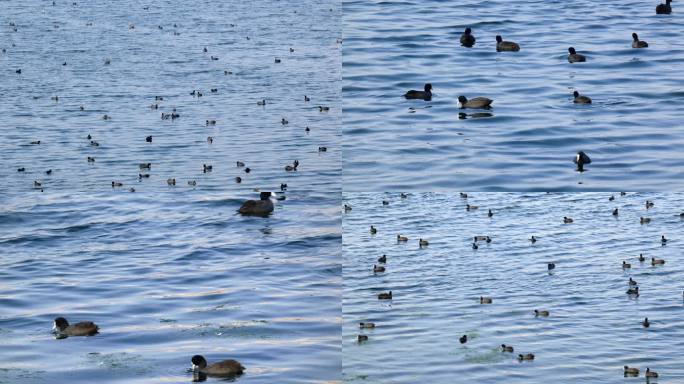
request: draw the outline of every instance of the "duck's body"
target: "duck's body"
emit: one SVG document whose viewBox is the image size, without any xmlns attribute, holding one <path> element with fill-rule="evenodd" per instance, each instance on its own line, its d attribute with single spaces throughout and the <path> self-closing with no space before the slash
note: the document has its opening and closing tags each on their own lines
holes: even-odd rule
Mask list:
<svg viewBox="0 0 684 384">
<path fill-rule="evenodd" d="M 535 316 L 540 317 L 547 317 L 550 315 L 549 311 L 545 310 L 534 310 L 535 314 Z"/>
<path fill-rule="evenodd" d="M 573 223 L 574 221 L 573 219 L 568 217 L 564 217 L 564 221 L 563 219 L 564 224 L 566 224 Z"/>
<path fill-rule="evenodd" d="M 466 208 L 467 211 L 476 210 L 480 207 L 478 206 L 468 204 L 467 203 Z"/>
<path fill-rule="evenodd" d="M 641 262 L 644 262 L 645 260 L 645 256 L 644 258 L 643 254 L 640 253 L 638 260 Z"/>
<path fill-rule="evenodd" d="M 518 356 L 518 360 L 522 361 L 525 360 L 529 361 L 534 360 L 535 356 L 534 354 L 530 353 L 526 354 L 519 354 Z"/>
<path fill-rule="evenodd" d="M 625 292 L 629 295 L 634 295 L 638 296 L 639 294 L 639 287 L 637 286 L 635 287 L 631 287 Z"/>
<path fill-rule="evenodd" d="M 672 11 L 670 3 L 671 3 L 671 0 L 666 0 L 666 3 L 662 3 L 656 6 L 656 14 L 670 14 Z"/>
<path fill-rule="evenodd" d="M 371 234 L 375 234 L 377 233 L 377 229 L 372 225 L 370 226 L 370 230 L 369 230 Z"/>
<path fill-rule="evenodd" d="M 373 268 L 373 272 L 376 273 L 381 273 L 386 271 L 385 267 L 381 266 L 374 265 Z"/>
<path fill-rule="evenodd" d="M 529 240 L 532 244 L 536 243 L 537 240 L 535 236 L 533 234 Z"/>
<path fill-rule="evenodd" d="M 492 298 L 488 297 L 482 297 L 481 295 L 480 300 L 480 304 L 491 304 L 493 302 Z"/>
<path fill-rule="evenodd" d="M 578 91 L 574 91 L 573 95 L 574 97 L 573 102 L 576 104 L 591 104 L 592 102 L 591 98 L 587 96 L 583 95 L 580 95 Z"/>
<path fill-rule="evenodd" d="M 631 268 L 631 264 L 630 264 L 623 260 L 622 267 L 623 269 L 627 269 Z"/>
<path fill-rule="evenodd" d="M 459 338 L 459 342 L 462 344 L 465 344 L 467 341 L 467 335 L 463 335 Z"/>
<path fill-rule="evenodd" d="M 624 366 L 624 374 L 625 376 L 630 375 L 630 376 L 639 374 L 639 369 L 634 367 L 632 367 Z"/>
<path fill-rule="evenodd" d="M 369 339 L 367 335 L 358 335 L 357 338 L 357 342 L 360 343 L 368 340 Z"/>
<path fill-rule="evenodd" d="M 194 355 L 191 360 L 194 372 L 202 373 L 209 376 L 232 376 L 241 375 L 245 369 L 238 361 L 230 359 L 221 361 L 208 365 L 204 357 L 200 355 Z"/>
<path fill-rule="evenodd" d="M 474 36 L 473 37 L 471 29 L 472 28 L 469 27 L 465 28 L 464 33 L 461 35 L 460 40 L 461 45 L 465 47 L 471 47 L 475 44 L 476 40 Z"/>
<path fill-rule="evenodd" d="M 665 264 L 665 260 L 664 259 L 660 259 L 652 258 L 651 263 L 653 265 L 661 265 Z"/>
<path fill-rule="evenodd" d="M 409 239 L 405 236 L 399 235 L 398 233 L 397 238 L 397 242 L 407 242 L 408 240 Z"/>
<path fill-rule="evenodd" d="M 502 351 L 503 352 L 511 352 L 511 354 L 514 350 L 515 349 L 511 346 L 508 346 L 504 344 L 501 345 Z"/>
<path fill-rule="evenodd" d="M 640 217 L 640 224 L 646 224 L 651 222 L 651 218 L 645 217 Z"/>
<path fill-rule="evenodd" d="M 431 89 L 432 91 L 432 84 L 428 83 L 424 85 L 424 90 L 422 91 L 414 90 L 410 90 L 405 93 L 404 96 L 407 99 L 420 99 L 427 100 L 425 101 L 431 100 L 432 94 Z"/>
<path fill-rule="evenodd" d="M 592 160 L 591 159 L 585 152 L 579 150 L 573 160 L 573 162 L 576 164 L 578 173 L 579 172 L 583 172 L 584 170 L 584 165 L 587 164 L 591 164 Z"/>
<path fill-rule="evenodd" d="M 556 265 L 555 267 L 555 263 L 548 263 L 547 266 L 547 268 L 549 271 L 555 269 Z"/>
<path fill-rule="evenodd" d="M 650 368 L 647 367 L 645 375 L 645 377 L 650 378 L 658 378 L 658 373 L 654 371 L 651 371 Z"/>
<path fill-rule="evenodd" d="M 429 242 L 428 241 L 421 238 L 419 240 L 419 245 L 420 247 L 424 247 L 429 245 Z"/>
<path fill-rule="evenodd" d="M 386 263 L 387 259 L 386 255 L 383 255 L 377 259 L 379 263 Z"/>
<path fill-rule="evenodd" d="M 462 109 L 470 108 L 471 109 L 487 109 L 491 108 L 491 104 L 493 103 L 493 100 L 485 97 L 476 97 L 472 99 L 468 99 L 462 95 L 458 97 L 459 103 L 459 107 Z"/>
<path fill-rule="evenodd" d="M 568 49 L 569 53 L 567 58 L 570 63 L 581 62 L 585 62 L 587 58 L 583 55 L 576 53 L 576 51 L 573 47 L 569 47 Z"/>
<path fill-rule="evenodd" d="M 260 200 L 246 200 L 238 210 L 239 213 L 245 215 L 267 215 L 274 211 L 274 207 L 273 202 L 270 200 L 271 192 L 260 192 Z"/>
<path fill-rule="evenodd" d="M 392 298 L 392 291 L 387 292 L 389 293 L 382 293 L 378 294 L 378 299 L 381 300 L 391 300 Z"/>
<path fill-rule="evenodd" d="M 517 43 L 508 41 L 503 41 L 502 37 L 498 34 L 496 37 L 497 44 L 496 45 L 496 49 L 498 52 L 505 51 L 511 51 L 516 52 L 520 50 L 520 46 Z"/>
<path fill-rule="evenodd" d="M 643 327 L 647 328 L 650 327 L 650 323 L 648 319 L 649 318 L 645 318 L 643 322 L 642 323 Z"/>
<path fill-rule="evenodd" d="M 619 214 L 618 208 L 615 208 L 612 213 L 613 216 L 618 216 Z"/>
<path fill-rule="evenodd" d="M 648 43 L 645 41 L 643 41 L 639 40 L 638 35 L 635 33 L 633 33 L 632 36 L 633 37 L 632 48 L 644 48 L 648 47 Z"/>
<path fill-rule="evenodd" d="M 360 322 L 359 325 L 360 328 L 365 329 L 370 329 L 375 328 L 375 323 L 369 322 Z"/>
<path fill-rule="evenodd" d="M 94 322 L 89 321 L 78 322 L 70 326 L 66 319 L 62 317 L 59 317 L 54 320 L 53 332 L 60 336 L 91 336 L 96 334 L 99 332 L 99 328 Z"/>
</svg>

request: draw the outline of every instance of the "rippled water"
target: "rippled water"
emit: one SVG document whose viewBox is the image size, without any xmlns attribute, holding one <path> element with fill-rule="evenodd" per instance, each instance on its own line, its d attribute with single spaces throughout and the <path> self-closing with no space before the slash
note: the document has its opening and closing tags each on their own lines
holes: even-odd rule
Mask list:
<svg viewBox="0 0 684 384">
<path fill-rule="evenodd" d="M 468 382 L 487 383 L 546 383 L 551 378 L 560 383 L 620 383 L 643 382 L 646 366 L 660 373 L 660 382 L 681 382 L 684 378 L 681 361 L 684 344 L 682 241 L 684 194 L 629 194 L 609 202 L 610 193 L 554 194 L 523 194 L 477 193 L 465 200 L 454 194 L 411 194 L 404 200 L 396 194 L 365 194 L 345 194 L 345 203 L 354 207 L 344 218 L 343 376 L 346 382 L 391 383 L 411 383 L 427 378 L 434 383 Z M 520 363 L 513 354 L 499 352 L 500 344 L 512 345 L 516 353 L 535 353 L 535 361 Z M 630 276 L 639 283 L 641 296 L 630 299 L 626 293 Z M 386 273 L 373 274 L 372 267 L 378 256 L 387 255 Z M 638 261 L 638 255 L 666 259 L 665 265 L 655 267 Z M 640 367 L 640 378 L 623 378 L 623 365 Z M 472 236 L 487 235 L 493 239 L 489 244 L 481 242 L 477 250 L 471 249 Z M 359 331 L 359 321 L 376 322 L 376 329 Z M 392 290 L 393 301 L 379 301 L 376 294 Z M 550 310 L 549 318 L 535 318 L 533 309 Z M 493 305 L 479 305 L 479 296 L 493 297 Z M 417 241 L 421 237 L 429 240 L 429 246 L 420 250 Z M 358 345 L 356 338 L 359 333 L 370 336 L 368 341 Z M 396 243 L 397 233 L 409 237 L 408 243 Z M 653 218 L 649 225 L 639 225 L 640 216 Z M 466 203 L 481 206 L 478 210 L 466 212 Z M 656 202 L 653 209 L 645 210 L 646 199 Z M 649 329 L 641 327 L 645 316 L 652 322 Z M 470 341 L 461 345 L 458 338 L 466 333 Z M 623 259 L 632 264 L 632 269 L 622 270 Z M 548 261 L 557 265 L 552 274 L 547 271 Z M 573 224 L 563 224 L 564 215 L 575 219 Z M 661 246 L 660 235 L 670 238 L 666 246 Z M 369 225 L 377 227 L 377 235 L 370 235 Z M 528 240 L 533 234 L 538 240 L 533 246 Z M 615 207 L 619 208 L 619 217 L 610 215 Z M 487 209 L 492 209 L 494 217 L 487 217 Z"/>
<path fill-rule="evenodd" d="M 333 382 L 340 380 L 341 263 L 340 176 L 340 6 L 333 1 L 311 0 L 292 4 L 278 1 L 182 3 L 163 1 L 98 4 L 57 1 L 55 7 L 44 1 L 5 2 L 0 19 L 1 70 L 0 126 L 0 267 L 0 383 L 162 383 L 191 382 L 190 357 L 199 352 L 211 362 L 234 357 L 248 369 L 238 383 Z M 235 211 L 245 199 L 259 197 L 254 188 L 280 191 L 281 182 L 289 185 L 270 218 L 240 217 Z M 49 332 L 54 318 L 61 315 L 73 322 L 91 319 L 102 328 L 95 337 L 55 340 Z M 151 162 L 150 178 L 138 181 L 138 163 Z M 181 116 L 174 121 L 159 119 L 174 108 Z M 287 173 L 283 167 L 298 158 L 299 171 Z M 252 172 L 236 167 L 237 161 L 244 161 Z M 202 163 L 213 165 L 213 172 L 203 173 Z M 202 90 L 203 97 L 190 96 L 191 90 Z M 149 108 L 162 95 L 158 111 Z M 123 182 L 122 188 L 111 188 L 111 181 Z M 318 105 L 330 106 L 330 112 L 319 112 Z M 166 180 L 175 176 L 176 187 L 168 186 Z M 89 146 L 88 134 L 101 145 Z M 33 186 L 34 181 L 42 182 L 42 190 Z M 255 103 L 266 98 L 264 108 Z"/>
<path fill-rule="evenodd" d="M 684 28 L 683 13 L 675 10 L 672 15 L 655 15 L 656 1 L 615 1 L 599 3 L 586 0 L 560 1 L 434 1 L 343 1 L 345 45 L 343 55 L 344 143 L 344 186 L 349 191 L 387 191 L 408 190 L 429 191 L 448 189 L 525 191 L 530 190 L 678 190 L 683 187 L 681 171 L 684 163 L 680 148 L 684 142 L 682 102 L 684 45 L 680 31 Z M 492 117 L 474 118 L 469 109 L 467 119 L 459 119 L 457 96 L 484 96 L 494 99 Z M 433 101 L 404 100 L 402 96 L 408 89 L 422 89 L 423 83 L 434 84 Z M 583 174 L 575 172 L 572 159 L 577 150 L 585 150 L 594 161 Z M 495 35 L 520 43 L 521 52 L 495 52 Z M 469 25 L 478 41 L 472 49 L 460 47 L 459 36 Z M 587 63 L 569 64 L 566 59 L 569 45 L 588 57 Z M 592 106 L 573 105 L 571 96 L 574 89 L 593 98 Z M 639 51 L 631 48 L 632 31 L 651 45 Z"/>
</svg>

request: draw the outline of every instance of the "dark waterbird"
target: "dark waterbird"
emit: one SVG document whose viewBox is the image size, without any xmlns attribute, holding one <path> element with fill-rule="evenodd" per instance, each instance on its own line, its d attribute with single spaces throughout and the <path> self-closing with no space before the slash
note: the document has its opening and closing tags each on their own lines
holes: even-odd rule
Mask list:
<svg viewBox="0 0 684 384">
<path fill-rule="evenodd" d="M 577 171 L 582 172 L 584 171 L 584 165 L 587 164 L 591 164 L 591 160 L 589 156 L 584 152 L 583 151 L 579 151 L 576 155 L 573 161 L 577 166 Z"/>
<path fill-rule="evenodd" d="M 498 52 L 505 51 L 511 51 L 516 52 L 520 50 L 520 46 L 517 43 L 508 41 L 503 41 L 502 37 L 498 34 L 496 37 L 497 44 L 496 45 L 496 49 Z"/>
<path fill-rule="evenodd" d="M 191 358 L 193 372 L 209 376 L 228 377 L 240 375 L 244 372 L 245 368 L 238 361 L 230 359 L 221 361 L 208 365 L 206 359 L 200 355 L 196 355 Z"/>
<path fill-rule="evenodd" d="M 475 38 L 472 34 L 471 28 L 467 27 L 462 35 L 461 34 L 460 41 L 461 45 L 465 47 L 472 47 L 475 43 L 476 39 Z"/>
<path fill-rule="evenodd" d="M 407 91 L 403 96 L 407 99 L 422 99 L 427 101 L 431 100 L 432 94 L 432 84 L 428 83 L 424 85 L 424 91 L 412 90 Z"/>
<path fill-rule="evenodd" d="M 568 49 L 569 53 L 567 58 L 570 63 L 580 62 L 584 62 L 586 61 L 586 57 L 584 55 L 578 54 L 577 55 L 576 51 L 574 47 L 569 47 Z"/>
<path fill-rule="evenodd" d="M 238 210 L 240 214 L 246 215 L 265 216 L 273 212 L 274 208 L 273 202 L 270 200 L 271 192 L 260 192 L 260 200 L 246 200 Z"/>
<path fill-rule="evenodd" d="M 664 3 L 658 4 L 656 7 L 656 14 L 669 14 L 672 12 L 671 5 L 670 5 L 672 0 L 666 0 L 666 2 Z"/>
<path fill-rule="evenodd" d="M 632 44 L 632 48 L 644 48 L 648 47 L 648 43 L 645 41 L 643 41 L 639 40 L 638 36 L 636 33 L 632 33 L 633 40 Z"/>
</svg>

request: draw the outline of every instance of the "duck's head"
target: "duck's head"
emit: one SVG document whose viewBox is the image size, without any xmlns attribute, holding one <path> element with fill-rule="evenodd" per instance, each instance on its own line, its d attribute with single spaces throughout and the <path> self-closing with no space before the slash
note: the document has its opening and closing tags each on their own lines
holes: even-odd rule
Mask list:
<svg viewBox="0 0 684 384">
<path fill-rule="evenodd" d="M 502 43 L 502 37 L 499 35 L 496 36 L 496 41 L 500 43 L 501 41 Z"/>
<path fill-rule="evenodd" d="M 260 195 L 260 200 L 269 200 L 270 196 L 271 196 L 271 192 L 261 192 Z"/>
<path fill-rule="evenodd" d="M 458 101 L 461 103 L 465 103 L 467 102 L 467 98 L 464 96 L 462 95 L 458 97 Z"/>
<path fill-rule="evenodd" d="M 574 91 L 573 95 L 574 95 L 575 98 L 579 97 L 579 93 L 578 91 Z"/>
<path fill-rule="evenodd" d="M 569 47 L 568 50 L 570 54 L 576 54 L 576 51 L 574 47 Z"/>
<path fill-rule="evenodd" d="M 432 85 L 433 84 L 427 83 L 424 85 L 424 91 L 427 92 L 431 92 L 432 88 L 433 88 Z"/>
<path fill-rule="evenodd" d="M 207 362 L 205 358 L 203 356 L 199 355 L 194 355 L 191 359 L 191 361 L 193 365 L 193 369 L 202 369 L 206 367 L 207 366 Z"/>
<path fill-rule="evenodd" d="M 632 36 L 634 41 L 638 41 L 638 35 L 636 33 L 632 33 Z"/>
<path fill-rule="evenodd" d="M 54 320 L 53 330 L 58 331 L 62 331 L 68 327 L 69 325 L 68 321 L 64 318 L 63 317 L 59 317 Z"/>
<path fill-rule="evenodd" d="M 472 28 L 469 27 L 465 28 L 464 34 L 466 35 L 470 35 L 471 33 L 471 29 Z"/>
</svg>

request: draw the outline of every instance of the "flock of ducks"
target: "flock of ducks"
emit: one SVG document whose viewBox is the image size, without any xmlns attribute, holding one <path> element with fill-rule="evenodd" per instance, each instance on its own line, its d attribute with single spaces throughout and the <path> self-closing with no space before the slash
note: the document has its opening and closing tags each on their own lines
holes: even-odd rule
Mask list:
<svg viewBox="0 0 684 384">
<path fill-rule="evenodd" d="M 194 355 L 191 359 L 193 372 L 202 378 L 207 376 L 232 377 L 240 375 L 245 371 L 245 367 L 237 361 L 230 359 L 208 364 L 207 360 L 201 355 Z M 287 188 L 287 184 L 281 182 L 279 194 L 263 191 L 253 190 L 260 193 L 258 200 L 246 200 L 237 210 L 238 214 L 265 217 L 274 211 L 273 195 L 278 200 L 285 200 L 284 192 Z M 65 318 L 60 316 L 54 319 L 53 332 L 57 339 L 63 339 L 69 337 L 85 337 L 94 336 L 100 333 L 100 327 L 92 321 L 81 321 L 71 324 Z M 154 113 L 164 109 L 159 116 L 162 121 L 176 121 L 181 119 L 181 115 L 175 107 L 165 108 L 164 104 L 167 97 L 157 95 L 149 108 Z M 88 147 L 90 151 L 86 158 L 88 165 L 96 164 L 96 154 L 101 145 L 99 140 L 89 133 L 83 145 Z M 135 171 L 138 183 L 150 178 L 153 167 L 152 162 L 145 161 L 138 164 Z M 128 187 L 128 192 L 136 192 L 136 187 L 126 185 L 121 180 L 111 180 L 111 188 L 117 188 Z M 290 164 L 283 165 L 283 171 L 288 173 L 297 171 L 300 165 L 300 161 L 296 159 Z M 32 186 L 42 192 L 49 182 L 41 180 L 34 180 Z M 245 174 L 249 174 L 252 170 L 242 161 L 236 161 L 236 168 L 241 170 Z M 206 91 L 194 89 L 188 94 L 193 98 L 201 100 Z M 204 174 L 214 171 L 214 165 L 205 163 L 198 167 Z M 174 177 L 168 177 L 165 183 L 170 187 L 174 187 L 181 182 Z M 30 174 L 29 166 L 21 165 L 16 168 L 17 172 L 24 174 Z M 152 135 L 142 134 L 147 145 L 154 145 L 154 139 Z M 219 125 L 218 120 L 205 118 L 206 127 Z M 319 112 L 327 112 L 331 110 L 329 106 L 320 105 L 315 107 Z M 45 140 L 32 140 L 29 145 L 34 146 L 45 145 Z M 257 106 L 266 107 L 269 102 L 263 98 L 255 102 Z M 206 136 L 206 145 L 211 145 L 218 138 L 211 136 Z M 115 119 L 111 114 L 102 114 L 101 120 L 110 121 Z M 193 188 L 199 184 L 196 179 L 187 180 L 187 185 Z M 209 89 L 209 93 L 215 94 L 219 92 L 220 87 L 216 86 Z M 50 169 L 40 172 L 46 176 L 51 176 L 54 170 Z M 313 98 L 304 94 L 303 102 L 308 104 Z M 220 58 L 212 54 L 208 59 L 216 62 Z M 57 104 L 60 100 L 59 95 L 50 97 Z M 328 147 L 320 146 L 317 152 L 326 152 Z M 15 23 L 11 22 L 14 32 L 20 31 Z M 242 183 L 241 175 L 234 178 L 236 183 Z M 289 123 L 284 116 L 280 121 L 283 125 Z M 107 58 L 103 65 L 111 65 L 111 59 Z M 277 57 L 274 62 L 276 65 L 284 61 Z M 234 73 L 225 69 L 223 75 L 229 75 Z M 16 69 L 15 74 L 22 75 L 22 69 Z M 86 111 L 85 105 L 81 105 L 78 110 Z M 207 54 L 209 49 L 205 46 L 202 51 Z M 134 29 L 135 25 L 129 24 L 128 29 Z M 294 53 L 294 49 L 289 47 L 289 54 Z M 2 48 L 2 53 L 7 53 L 7 49 Z M 309 133 L 310 129 L 306 127 L 304 132 Z M 341 39 L 337 39 L 337 45 L 341 44 Z M 181 34 L 176 30 L 174 35 Z M 174 23 L 174 29 L 179 27 Z M 160 24 L 159 29 L 164 29 Z"/>
<path fill-rule="evenodd" d="M 639 283 L 631 277 L 628 278 L 626 294 L 630 297 L 635 298 L 641 294 L 639 290 Z M 388 259 L 384 253 L 373 266 L 372 270 L 374 274 L 386 272 L 386 267 Z M 487 235 L 478 235 L 473 237 L 472 249 L 478 249 L 478 242 L 492 243 L 492 238 Z M 533 315 L 538 318 L 545 318 L 551 316 L 551 311 L 547 309 L 535 309 Z M 624 366 L 624 376 L 639 376 L 639 368 L 635 367 Z M 390 290 L 377 294 L 377 300 L 393 300 L 394 292 Z M 535 359 L 534 353 L 528 353 L 517 354 L 517 361 L 530 361 Z M 364 321 L 358 324 L 361 331 L 378 327 L 376 323 Z M 481 296 L 477 299 L 481 305 L 493 304 L 494 298 L 487 296 Z M 658 378 L 658 373 L 646 366 L 645 375 L 647 379 Z M 655 267 L 664 265 L 666 261 L 662 259 L 651 257 L 650 262 L 651 266 Z M 501 344 L 501 353 L 513 353 L 515 347 L 505 344 Z M 368 335 L 359 332 L 356 339 L 359 344 L 369 341 Z M 407 237 L 397 233 L 397 243 L 404 243 L 410 241 Z M 421 237 L 418 241 L 419 248 L 427 247 L 430 243 Z M 466 211 L 476 211 L 480 207 L 466 203 L 465 207 Z M 651 322 L 647 317 L 640 323 L 642 327 L 647 328 L 651 327 Z M 551 262 L 546 265 L 550 275 L 556 268 L 556 263 Z M 632 268 L 631 264 L 624 259 L 621 266 L 623 271 Z M 647 211 L 656 205 L 653 201 L 647 200 L 644 207 Z M 575 221 L 570 217 L 563 217 L 563 224 L 572 225 Z M 468 335 L 459 336 L 459 343 L 464 344 L 468 342 Z M 370 225 L 370 234 L 375 236 L 378 232 L 378 227 Z M 660 240 L 661 246 L 667 245 L 668 241 L 665 235 L 661 235 Z M 640 224 L 646 224 L 650 222 L 650 218 L 640 217 Z M 641 253 L 638 258 L 639 264 L 648 260 Z M 533 235 L 529 238 L 531 244 L 537 243 L 538 238 Z M 344 208 L 345 213 L 352 211 L 352 207 L 345 203 Z M 459 193 L 462 200 L 471 197 L 466 193 Z M 614 216 L 619 216 L 619 211 L 617 207 L 610 213 Z M 611 195 L 608 199 L 609 203 L 615 201 L 615 196 Z M 491 208 L 488 212 L 488 218 L 493 216 Z M 620 192 L 620 196 L 626 196 L 627 192 Z M 400 198 L 404 199 L 408 196 L 402 193 Z M 684 219 L 684 213 L 680 213 L 679 217 Z M 388 201 L 383 201 L 383 205 L 389 205 Z M 684 300 L 684 290 L 681 296 Z"/>
<path fill-rule="evenodd" d="M 458 98 L 458 104 L 460 109 L 491 109 L 493 100 L 486 97 L 477 97 L 470 99 L 461 94 Z M 433 87 L 431 83 L 426 83 L 423 90 L 409 90 L 403 96 L 407 99 L 419 99 L 427 101 L 432 100 L 433 92 L 432 94 Z M 496 52 L 516 52 L 520 51 L 520 45 L 515 42 L 503 40 L 502 35 L 496 35 Z M 476 39 L 470 27 L 466 27 L 460 38 L 460 43 L 463 47 L 470 48 L 475 45 Z M 575 47 L 568 47 L 568 54 L 567 59 L 569 63 L 581 63 L 587 61 L 587 56 L 577 53 Z M 584 165 L 591 162 L 589 158 L 584 152 L 580 151 L 576 156 L 573 161 L 577 166 L 577 172 L 584 172 Z M 592 100 L 589 96 L 583 95 L 576 90 L 573 93 L 573 103 L 578 104 L 591 104 Z M 656 8 L 656 14 L 670 14 L 672 11 L 671 4 L 671 0 L 666 0 L 666 3 L 659 4 Z M 648 47 L 648 42 L 639 39 L 637 33 L 632 33 L 632 40 L 631 47 L 638 49 Z M 577 158 L 581 153 L 582 159 Z M 482 116 L 491 116 L 487 114 Z"/>
</svg>

